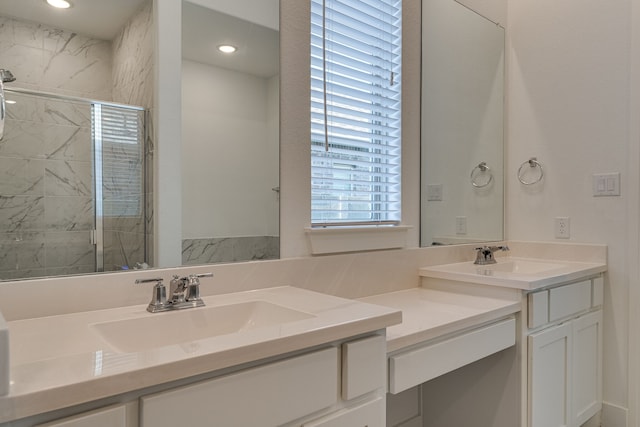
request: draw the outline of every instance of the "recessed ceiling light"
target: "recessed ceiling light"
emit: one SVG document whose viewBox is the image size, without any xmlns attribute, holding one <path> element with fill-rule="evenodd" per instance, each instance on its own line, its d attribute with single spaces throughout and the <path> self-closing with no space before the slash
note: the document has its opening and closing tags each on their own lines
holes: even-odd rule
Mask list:
<svg viewBox="0 0 640 427">
<path fill-rule="evenodd" d="M 48 4 L 54 7 L 64 9 L 69 8 L 71 7 L 71 3 L 65 0 L 46 0 Z"/>
<path fill-rule="evenodd" d="M 16 104 L 16 102 L 17 101 L 8 99 L 4 102 L 7 104 Z"/>
<path fill-rule="evenodd" d="M 224 53 L 233 53 L 237 51 L 237 49 L 235 46 L 229 45 L 219 45 L 218 48 L 218 50 Z"/>
</svg>

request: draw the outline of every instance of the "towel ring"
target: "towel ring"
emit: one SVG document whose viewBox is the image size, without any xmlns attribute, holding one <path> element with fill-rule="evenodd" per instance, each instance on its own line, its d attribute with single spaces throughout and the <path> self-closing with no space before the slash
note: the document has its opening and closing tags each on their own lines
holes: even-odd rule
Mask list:
<svg viewBox="0 0 640 427">
<path fill-rule="evenodd" d="M 544 172 L 541 164 L 538 162 L 536 157 L 533 157 L 526 161 L 519 167 L 517 176 L 520 182 L 525 185 L 532 185 L 537 183 L 541 181 L 544 176 Z M 539 169 L 539 176 L 530 181 L 526 181 L 523 177 L 524 173 L 523 174 L 523 169 L 527 164 L 531 168 L 535 168 Z"/>
<path fill-rule="evenodd" d="M 493 180 L 493 175 L 490 167 L 485 162 L 481 162 L 472 170 L 470 176 L 470 180 L 472 184 L 475 188 L 483 188 L 488 186 Z M 486 175 L 484 174 L 488 174 L 489 178 L 483 183 L 478 183 L 477 179 L 482 175 Z"/>
</svg>

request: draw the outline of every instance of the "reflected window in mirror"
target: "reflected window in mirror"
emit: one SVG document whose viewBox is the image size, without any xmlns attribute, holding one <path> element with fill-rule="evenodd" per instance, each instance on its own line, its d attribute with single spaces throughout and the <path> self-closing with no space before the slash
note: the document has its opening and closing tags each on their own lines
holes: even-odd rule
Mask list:
<svg viewBox="0 0 640 427">
<path fill-rule="evenodd" d="M 401 176 L 401 0 L 378 0 L 365 3 L 358 1 L 311 0 L 311 164 L 312 197 L 311 216 L 312 226 L 363 225 L 399 224 L 401 200 L 400 188 Z"/>
</svg>

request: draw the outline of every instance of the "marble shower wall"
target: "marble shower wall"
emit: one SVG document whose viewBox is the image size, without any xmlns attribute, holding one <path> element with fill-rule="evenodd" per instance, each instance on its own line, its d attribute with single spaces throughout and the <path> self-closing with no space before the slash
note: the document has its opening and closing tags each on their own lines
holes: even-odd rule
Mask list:
<svg viewBox="0 0 640 427">
<path fill-rule="evenodd" d="M 153 49 L 153 18 L 152 1 L 147 1 L 143 7 L 137 12 L 113 40 L 112 47 L 113 67 L 112 71 L 113 89 L 112 93 L 114 102 L 145 107 L 150 112 L 153 106 L 153 64 L 154 60 Z M 125 264 L 125 257 L 130 266 L 143 261 L 151 264 L 153 243 L 153 149 L 154 145 L 151 118 L 154 114 L 148 113 L 146 117 L 148 130 L 144 142 L 144 171 L 146 188 L 140 190 L 146 192 L 145 209 L 140 217 L 131 217 L 109 218 L 105 223 L 105 270 Z"/>
<path fill-rule="evenodd" d="M 89 105 L 22 95 L 11 94 L 6 97 L 16 104 L 7 104 L 7 117 L 4 137 L 0 144 L 0 280 L 51 275 L 83 273 L 95 271 L 94 248 L 90 240 L 90 233 L 94 225 L 94 208 L 92 192 L 91 110 Z"/>
<path fill-rule="evenodd" d="M 209 238 L 195 239 L 184 239 L 182 243 L 182 265 L 192 265 L 259 260 L 270 260 L 279 258 L 279 236 L 251 236 L 249 237 Z"/>
<path fill-rule="evenodd" d="M 8 89 L 12 86 L 92 99 L 111 100 L 112 82 L 111 70 L 112 65 L 111 42 L 87 37 L 75 33 L 38 24 L 0 16 L 0 68 L 10 69 L 17 78 L 16 82 L 7 84 Z"/>
<path fill-rule="evenodd" d="M 4 140 L 0 142 L 0 279 L 8 279 L 95 271 L 93 249 L 88 237 L 93 225 L 90 106 L 32 98 L 21 95 L 24 100 L 10 106 Z M 153 83 L 152 2 L 148 1 L 112 41 L 98 40 L 60 29 L 0 16 L 0 68 L 9 68 L 18 79 L 4 86 L 9 89 L 13 87 L 149 107 L 153 104 Z M 110 218 L 105 221 L 106 269 L 122 264 L 123 252 L 131 263 L 144 261 L 144 250 L 153 237 L 144 233 L 145 220 L 151 221 L 152 216 L 150 208 L 148 216 Z M 144 152 L 152 153 L 153 142 L 148 134 Z M 151 178 L 152 171 L 149 167 L 146 172 Z M 144 204 L 152 207 L 152 199 Z"/>
</svg>

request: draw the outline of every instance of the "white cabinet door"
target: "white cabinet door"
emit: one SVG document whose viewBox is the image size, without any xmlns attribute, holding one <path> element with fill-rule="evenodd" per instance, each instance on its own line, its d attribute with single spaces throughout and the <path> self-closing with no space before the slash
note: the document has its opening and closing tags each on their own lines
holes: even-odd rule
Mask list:
<svg viewBox="0 0 640 427">
<path fill-rule="evenodd" d="M 602 404 L 602 309 L 580 317 L 572 321 L 573 329 L 573 376 L 572 409 L 574 426 L 580 426 L 601 410 Z"/>
<path fill-rule="evenodd" d="M 567 322 L 544 330 L 528 337 L 529 341 L 529 423 L 530 427 L 571 427 L 571 412 L 570 407 L 572 374 L 571 370 L 572 352 L 572 322 Z"/>
</svg>

